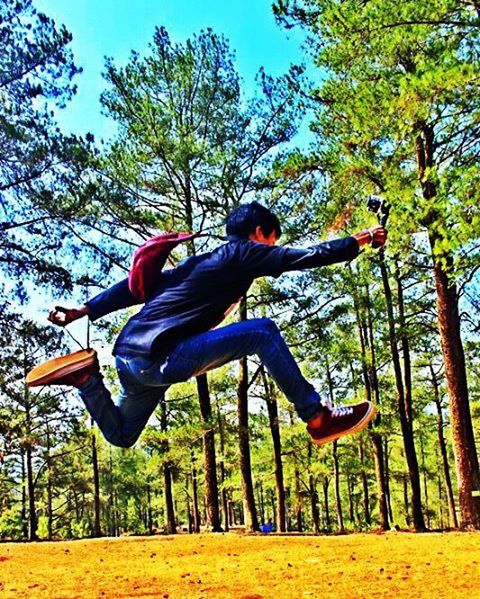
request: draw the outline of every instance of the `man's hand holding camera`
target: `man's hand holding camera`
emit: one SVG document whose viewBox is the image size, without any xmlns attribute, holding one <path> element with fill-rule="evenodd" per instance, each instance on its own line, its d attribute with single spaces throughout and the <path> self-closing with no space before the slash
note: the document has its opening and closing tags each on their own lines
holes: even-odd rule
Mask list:
<svg viewBox="0 0 480 599">
<path fill-rule="evenodd" d="M 360 248 L 361 247 L 367 245 L 371 245 L 372 247 L 377 248 L 383 247 L 386 241 L 387 237 L 387 230 L 380 225 L 367 229 L 366 229 L 352 235 L 357 241 Z"/>
</svg>

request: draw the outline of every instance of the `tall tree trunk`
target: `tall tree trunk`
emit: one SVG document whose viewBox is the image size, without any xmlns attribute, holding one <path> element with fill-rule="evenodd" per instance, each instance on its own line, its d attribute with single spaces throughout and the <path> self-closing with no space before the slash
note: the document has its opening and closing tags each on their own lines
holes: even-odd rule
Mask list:
<svg viewBox="0 0 480 599">
<path fill-rule="evenodd" d="M 273 517 L 273 522 L 276 530 L 279 530 L 278 519 L 278 515 L 275 496 L 273 489 L 270 489 L 270 500 Z M 284 522 L 286 528 L 286 521 L 285 523 Z"/>
<path fill-rule="evenodd" d="M 27 506 L 27 478 L 25 460 L 26 462 L 26 457 L 23 445 L 20 450 L 21 464 L 22 479 L 21 492 L 21 511 L 22 533 L 23 538 L 26 539 L 28 538 L 28 529 Z"/>
<path fill-rule="evenodd" d="M 359 450 L 359 456 L 361 468 L 360 475 L 362 486 L 363 493 L 364 517 L 366 525 L 371 526 L 370 501 L 368 482 L 368 478 L 366 473 L 363 441 L 360 439 Z"/>
<path fill-rule="evenodd" d="M 258 518 L 255 504 L 254 487 L 252 477 L 248 422 L 248 369 L 247 358 L 243 357 L 240 361 L 240 374 L 237 392 L 238 401 L 237 405 L 238 421 L 240 464 L 242 479 L 242 488 L 244 501 L 245 519 L 245 529 L 248 531 L 258 531 L 259 527 Z M 241 302 L 240 307 L 240 320 L 246 320 L 247 313 L 246 301 L 244 297 Z"/>
<path fill-rule="evenodd" d="M 195 533 L 200 533 L 200 514 L 198 498 L 198 486 L 197 477 L 196 460 L 193 451 L 191 452 L 192 470 L 192 488 L 193 510 L 193 524 Z"/>
<path fill-rule="evenodd" d="M 265 390 L 270 429 L 273 443 L 274 454 L 275 474 L 277 504 L 278 514 L 277 512 L 278 529 L 281 533 L 286 531 L 286 509 L 285 492 L 283 472 L 283 466 L 281 456 L 281 443 L 279 422 L 278 415 L 278 405 L 275 397 L 273 383 L 269 382 L 266 376 L 264 369 L 262 369 L 262 376 Z"/>
<path fill-rule="evenodd" d="M 28 493 L 28 499 L 29 515 L 28 519 L 29 525 L 29 533 L 28 537 L 30 541 L 34 541 L 38 539 L 37 532 L 37 520 L 35 498 L 34 494 L 35 490 L 32 459 L 32 450 L 30 445 L 27 445 L 26 452 L 27 483 Z"/>
<path fill-rule="evenodd" d="M 207 522 L 212 532 L 221 532 L 220 513 L 218 495 L 218 487 L 216 467 L 216 460 L 215 443 L 210 396 L 207 379 L 207 375 L 204 374 L 196 378 L 201 413 L 203 421 L 207 429 L 203 436 L 203 440 L 205 471 L 205 494 Z"/>
<path fill-rule="evenodd" d="M 324 508 L 325 526 L 328 531 L 331 526 L 330 512 L 329 505 L 329 495 L 328 497 L 329 481 L 330 483 L 328 476 L 325 475 L 322 482 L 324 501 Z"/>
<path fill-rule="evenodd" d="M 309 491 L 311 503 L 313 530 L 317 535 L 320 531 L 320 517 L 318 505 L 318 495 L 316 486 L 315 477 L 310 472 L 309 479 Z M 308 457 L 310 462 L 312 456 L 312 452 L 313 444 L 309 439 L 308 448 Z"/>
<path fill-rule="evenodd" d="M 196 377 L 200 409 L 202 418 L 206 431 L 203 436 L 204 461 L 205 475 L 205 493 L 207 524 L 210 528 L 212 532 L 222 532 L 221 526 L 219 502 L 218 497 L 218 486 L 214 431 L 211 420 L 212 413 L 210 395 L 208 385 L 207 374 Z M 192 185 L 190 165 L 186 165 L 185 180 L 183 187 L 183 197 L 185 204 L 185 211 L 186 223 L 189 231 L 194 231 L 194 225 Z M 188 244 L 188 255 L 194 255 L 196 254 L 194 239 Z"/>
<path fill-rule="evenodd" d="M 153 512 L 151 494 L 151 485 L 148 479 L 146 484 L 147 504 L 147 527 L 150 535 L 153 535 Z"/>
<path fill-rule="evenodd" d="M 342 508 L 340 488 L 340 479 L 339 466 L 337 446 L 337 441 L 334 441 L 332 450 L 333 454 L 334 478 L 335 501 L 336 505 L 338 528 L 339 532 L 343 533 L 345 531 L 344 526 L 343 513 Z"/>
<path fill-rule="evenodd" d="M 436 227 L 438 217 L 434 207 L 424 220 L 428 229 L 434 264 L 434 276 L 437 294 L 438 321 L 447 386 L 449 396 L 452 434 L 458 485 L 460 516 L 460 526 L 465 529 L 480 529 L 480 498 L 472 493 L 480 489 L 480 471 L 472 424 L 469 400 L 465 359 L 461 334 L 461 326 L 458 305 L 458 297 L 456 284 L 448 274 L 454 272 L 452 253 L 438 254 L 437 242 L 440 241 Z M 434 168 L 435 132 L 431 125 L 423 122 L 421 131 L 416 139 L 416 148 L 418 173 L 423 195 L 431 207 L 437 193 L 436 185 L 428 176 L 428 169 Z"/>
<path fill-rule="evenodd" d="M 429 369 L 430 367 L 431 378 L 434 394 L 434 400 L 437 411 L 437 435 L 440 452 L 442 459 L 442 464 L 445 483 L 448 507 L 449 514 L 450 526 L 454 528 L 458 528 L 458 521 L 456 513 L 453 489 L 452 484 L 446 442 L 443 433 L 443 426 L 444 428 L 442 409 L 438 382 L 432 365 L 430 362 Z"/>
<path fill-rule="evenodd" d="M 376 356 L 369 295 L 364 298 L 367 304 L 368 322 L 370 326 L 367 329 L 367 323 L 360 309 L 360 303 L 355 288 L 353 294 L 354 307 L 356 316 L 357 329 L 360 345 L 365 395 L 367 401 L 373 401 L 378 407 L 380 403 L 380 398 L 378 381 L 376 369 Z M 383 454 L 382 438 L 376 427 L 380 425 L 382 414 L 378 411 L 373 428 L 369 425 L 369 438 L 372 445 L 380 518 L 380 525 L 383 530 L 389 530 L 389 521 L 386 484 Z M 368 360 L 367 353 L 368 348 L 370 355 Z"/>
<path fill-rule="evenodd" d="M 217 421 L 220 439 L 220 449 L 222 458 L 219 464 L 222 487 L 222 496 L 223 526 L 225 532 L 229 532 L 229 502 L 227 490 L 225 486 L 226 476 L 226 472 L 224 459 L 225 445 L 225 434 L 223 421 L 218 404 L 217 402 Z"/>
<path fill-rule="evenodd" d="M 264 499 L 263 486 L 260 482 L 257 486 L 258 498 L 258 503 L 260 515 L 260 522 L 264 525 L 266 521 L 265 514 L 265 506 Z"/>
<path fill-rule="evenodd" d="M 410 526 L 410 521 L 411 523 L 410 517 L 409 500 L 408 487 L 407 476 L 403 475 L 402 479 L 403 485 L 403 492 L 405 511 L 405 519 L 407 526 Z"/>
<path fill-rule="evenodd" d="M 51 448 L 51 442 L 49 425 L 47 420 L 46 427 L 46 459 L 45 457 L 46 465 L 46 477 L 47 505 L 46 509 L 47 517 L 47 536 L 48 540 L 52 540 L 53 536 L 53 488 L 52 471 Z"/>
<path fill-rule="evenodd" d="M 109 520 L 110 536 L 117 536 L 117 521 L 115 505 L 115 492 L 113 470 L 113 463 L 111 447 L 109 444 L 109 497 L 108 501 L 109 507 Z"/>
<path fill-rule="evenodd" d="M 385 480 L 386 492 L 387 504 L 390 522 L 394 522 L 393 514 L 391 498 L 390 483 L 389 453 L 388 442 L 388 438 L 385 436 L 384 443 L 385 470 Z"/>
<path fill-rule="evenodd" d="M 386 488 L 383 445 L 382 436 L 378 433 L 370 430 L 370 438 L 372 446 L 375 468 L 375 473 L 377 484 L 377 488 L 379 493 L 378 497 L 380 520 L 380 525 L 382 530 L 389 530 L 389 522 L 388 505 Z"/>
<path fill-rule="evenodd" d="M 300 488 L 301 490 L 300 472 L 297 466 L 295 469 L 295 506 L 294 510 L 296 522 L 296 528 L 299 533 L 303 532 L 303 513 L 302 498 Z"/>
<path fill-rule="evenodd" d="M 32 427 L 30 397 L 28 388 L 25 383 L 23 386 L 23 399 L 25 411 L 25 435 L 27 439 L 26 450 L 26 466 L 27 478 L 28 500 L 29 514 L 28 518 L 29 526 L 29 533 L 28 537 L 30 541 L 37 540 L 37 518 L 35 500 L 35 485 L 33 473 L 33 465 L 32 446 L 33 442 L 31 436 Z M 23 367 L 24 381 L 28 373 L 27 360 L 27 342 L 25 336 L 23 336 Z"/>
<path fill-rule="evenodd" d="M 383 247 L 379 252 L 379 258 L 380 268 L 384 290 L 387 313 L 390 347 L 397 393 L 397 402 L 403 441 L 411 489 L 411 496 L 413 523 L 416 531 L 425 531 L 425 526 L 421 502 L 420 481 L 419 470 L 411 422 L 411 409 L 407 404 L 405 389 L 400 360 L 393 308 L 392 294 L 387 269 L 384 258 Z M 400 280 L 398 284 L 399 294 L 399 317 L 403 320 L 403 294 Z M 403 349 L 408 369 L 404 376 L 409 379 L 409 366 L 410 360 L 407 341 L 404 342 Z M 402 329 L 401 334 L 406 340 L 405 323 L 400 321 Z M 406 386 L 411 388 L 411 382 Z"/>
<path fill-rule="evenodd" d="M 91 452 L 93 472 L 94 492 L 94 525 L 93 536 L 99 538 L 101 535 L 100 495 L 99 468 L 95 432 L 93 426 L 93 420 L 91 420 Z"/>
<path fill-rule="evenodd" d="M 228 532 L 230 528 L 229 513 L 228 504 L 229 506 L 229 499 L 226 487 L 225 489 L 226 473 L 225 464 L 223 460 L 220 464 L 220 469 L 222 485 L 222 499 L 223 525 L 224 532 Z"/>
<path fill-rule="evenodd" d="M 471 494 L 480 489 L 480 474 L 470 409 L 465 361 L 460 329 L 460 320 L 456 285 L 449 280 L 447 273 L 438 261 L 434 267 L 435 280 L 437 291 L 437 303 L 440 333 L 446 380 L 450 401 L 451 426 L 458 485 L 460 516 L 460 526 L 465 529 L 480 529 L 480 497 Z"/>
<path fill-rule="evenodd" d="M 37 519 L 35 499 L 35 486 L 33 470 L 33 462 L 32 447 L 31 430 L 32 426 L 31 421 L 29 393 L 28 388 L 24 384 L 25 423 L 27 440 L 26 449 L 26 467 L 27 479 L 28 501 L 28 521 L 29 525 L 28 530 L 28 537 L 30 541 L 38 540 L 37 531 Z M 25 369 L 25 377 L 26 375 L 26 367 Z"/>
<path fill-rule="evenodd" d="M 354 496 L 355 488 L 355 481 L 353 477 L 348 473 L 347 480 L 347 486 L 349 506 L 349 517 L 351 524 L 355 524 Z"/>
<path fill-rule="evenodd" d="M 303 510 L 301 490 L 301 484 L 300 471 L 297 464 L 295 465 L 294 478 L 295 482 L 294 491 L 294 497 L 295 495 L 293 511 L 295 516 L 296 525 L 295 523 L 297 532 L 303 532 Z M 295 416 L 293 407 L 289 405 L 289 412 L 290 424 L 292 427 L 295 423 Z"/>
<path fill-rule="evenodd" d="M 165 501 L 166 519 L 166 526 L 167 534 L 176 534 L 177 531 L 176 526 L 174 505 L 172 487 L 172 467 L 169 460 L 165 460 L 163 467 Z M 162 432 L 166 432 L 168 427 L 167 418 L 167 406 L 163 397 L 160 403 L 161 411 L 160 423 Z M 161 442 L 162 453 L 165 457 L 169 449 L 169 443 L 166 439 Z"/>
<path fill-rule="evenodd" d="M 189 489 L 189 484 L 190 476 L 187 472 L 185 479 L 186 504 L 188 523 L 188 533 L 193 535 L 194 529 L 194 524 L 193 517 L 192 508 Z"/>
<path fill-rule="evenodd" d="M 422 462 L 423 480 L 424 488 L 425 506 L 427 522 L 428 527 L 430 528 L 429 505 L 428 482 L 426 461 L 425 456 L 424 443 L 423 436 L 420 436 L 420 445 Z"/>
<path fill-rule="evenodd" d="M 435 449 L 436 466 L 437 482 L 438 499 L 439 511 L 439 526 L 441 530 L 445 529 L 444 521 L 443 508 L 443 494 L 442 479 L 440 463 L 438 452 L 438 448 L 436 446 Z"/>
<path fill-rule="evenodd" d="M 335 498 L 339 531 L 344 533 L 344 525 L 340 489 L 340 477 L 338 456 L 337 447 L 337 441 L 333 441 L 333 450 L 334 482 Z M 335 405 L 335 398 L 333 381 L 328 358 L 326 358 L 325 362 L 328 388 L 329 392 L 329 397 L 331 405 Z"/>
</svg>

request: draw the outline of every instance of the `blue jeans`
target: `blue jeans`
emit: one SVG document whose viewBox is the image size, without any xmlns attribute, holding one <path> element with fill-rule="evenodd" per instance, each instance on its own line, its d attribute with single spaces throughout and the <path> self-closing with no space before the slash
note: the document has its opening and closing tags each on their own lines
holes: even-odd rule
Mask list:
<svg viewBox="0 0 480 599">
<path fill-rule="evenodd" d="M 301 373 L 277 326 L 270 319 L 252 319 L 227 326 L 194 336 L 178 344 L 168 356 L 159 360 L 142 357 L 116 356 L 116 363 L 121 389 L 114 404 L 100 374 L 92 376 L 80 387 L 80 394 L 89 412 L 108 441 L 116 446 L 129 447 L 135 443 L 152 413 L 170 385 L 182 382 L 247 355 L 257 355 L 288 400 L 292 402 L 300 418 L 306 422 L 320 410 L 320 396 Z"/>
</svg>

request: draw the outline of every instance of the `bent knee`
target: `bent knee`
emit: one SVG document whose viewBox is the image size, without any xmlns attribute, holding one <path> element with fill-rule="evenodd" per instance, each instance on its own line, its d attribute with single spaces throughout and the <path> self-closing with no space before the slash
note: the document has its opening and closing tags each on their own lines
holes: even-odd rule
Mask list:
<svg viewBox="0 0 480 599">
<path fill-rule="evenodd" d="M 264 331 L 270 335 L 277 334 L 279 331 L 278 327 L 274 321 L 268 318 L 260 318 L 255 320 L 258 324 L 258 329 Z"/>
</svg>

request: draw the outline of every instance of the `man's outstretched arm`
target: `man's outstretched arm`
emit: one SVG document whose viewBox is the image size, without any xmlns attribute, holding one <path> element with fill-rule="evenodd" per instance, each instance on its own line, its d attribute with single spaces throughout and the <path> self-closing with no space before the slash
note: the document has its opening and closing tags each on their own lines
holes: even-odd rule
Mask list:
<svg viewBox="0 0 480 599">
<path fill-rule="evenodd" d="M 241 244 L 238 248 L 238 255 L 239 265 L 244 272 L 255 278 L 265 276 L 272 276 L 277 277 L 284 272 L 315 268 L 351 260 L 357 257 L 360 247 L 372 243 L 377 247 L 383 246 L 387 236 L 386 230 L 381 225 L 373 228 L 361 231 L 351 236 L 325 242 L 306 248 L 293 248 L 260 242 L 250 238 L 251 243 Z"/>
<path fill-rule="evenodd" d="M 382 226 L 377 226 L 370 229 L 363 230 L 351 236 L 321 243 L 312 247 L 303 249 L 290 248 L 286 248 L 285 254 L 282 260 L 282 272 L 320 267 L 351 260 L 357 257 L 359 250 L 362 246 L 369 245 L 375 242 L 375 247 L 380 247 L 384 245 L 387 237 L 387 232 Z"/>
<path fill-rule="evenodd" d="M 50 313 L 48 317 L 49 321 L 59 326 L 65 326 L 74 321 L 87 315 L 92 322 L 117 310 L 126 308 L 140 303 L 138 299 L 131 293 L 128 284 L 128 277 L 102 292 L 88 301 L 82 306 L 78 308 L 64 308 L 60 306 L 56 306 Z"/>
</svg>

